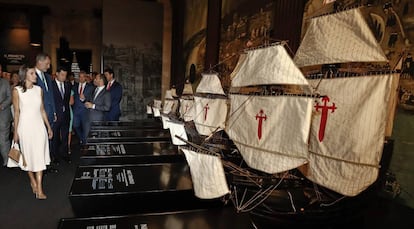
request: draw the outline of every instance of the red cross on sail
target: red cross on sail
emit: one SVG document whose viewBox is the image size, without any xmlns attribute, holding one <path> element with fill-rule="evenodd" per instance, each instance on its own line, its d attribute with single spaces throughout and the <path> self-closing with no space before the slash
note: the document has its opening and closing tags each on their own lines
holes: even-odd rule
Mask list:
<svg viewBox="0 0 414 229">
<path fill-rule="evenodd" d="M 261 109 L 258 114 L 257 113 L 255 117 L 256 119 L 257 121 L 258 119 L 258 131 L 257 129 L 258 139 L 260 140 L 262 136 L 262 130 L 263 120 L 266 120 L 267 118 L 267 116 L 265 115 L 263 110 Z"/>
<path fill-rule="evenodd" d="M 320 105 L 318 102 L 315 106 L 317 112 L 320 108 L 322 113 L 321 115 L 320 128 L 319 127 L 318 138 L 321 143 L 324 137 L 325 130 L 328 116 L 328 112 L 330 109 L 332 114 L 337 108 L 335 105 L 335 103 L 332 103 L 332 106 L 328 106 L 327 104 L 330 100 L 329 97 L 326 96 L 322 98 L 323 104 L 324 105 Z"/>
<path fill-rule="evenodd" d="M 209 107 L 207 103 L 204 107 L 204 122 L 207 118 L 207 115 Z"/>
</svg>

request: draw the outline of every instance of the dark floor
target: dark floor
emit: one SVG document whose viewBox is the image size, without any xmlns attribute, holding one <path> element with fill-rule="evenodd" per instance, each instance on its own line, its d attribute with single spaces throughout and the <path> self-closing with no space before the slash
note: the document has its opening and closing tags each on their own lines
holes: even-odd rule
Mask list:
<svg viewBox="0 0 414 229">
<path fill-rule="evenodd" d="M 79 162 L 79 148 L 75 144 L 72 156 L 73 159 L 72 163 L 61 162 L 56 168 L 60 171 L 57 173 L 45 174 L 43 182 L 44 191 L 47 196 L 47 200 L 37 200 L 31 189 L 27 173 L 17 168 L 7 168 L 1 167 L 0 172 L 0 183 L 1 181 L 0 192 L 1 197 L 0 206 L 0 228 L 9 229 L 9 228 L 22 229 L 29 228 L 48 229 L 57 228 L 60 219 L 66 217 L 74 217 L 68 197 L 68 195 L 77 165 Z"/>
<path fill-rule="evenodd" d="M 0 228 L 5 229 L 11 228 L 16 229 L 34 228 L 39 229 L 54 229 L 58 228 L 59 222 L 62 218 L 72 218 L 75 216 L 72 210 L 68 195 L 77 165 L 79 164 L 79 146 L 73 145 L 72 163 L 62 162 L 58 167 L 59 173 L 45 175 L 43 183 L 45 192 L 48 196 L 48 200 L 37 200 L 32 193 L 27 175 L 26 173 L 17 168 L 12 169 L 1 167 L 0 170 Z M 382 198 L 377 199 L 369 207 L 365 212 L 364 217 L 357 225 L 352 225 L 352 228 L 405 228 L 410 229 L 414 228 L 414 209 L 408 207 L 397 203 L 396 201 Z M 235 225 L 228 228 L 235 228 L 237 224 L 232 224 L 232 222 L 226 222 L 226 225 Z M 190 228 L 191 227 L 180 227 L 176 229 Z M 204 229 L 199 226 L 191 228 Z M 273 228 L 280 228 L 278 224 Z M 254 228 L 250 225 L 245 228 Z M 77 143 L 75 138 L 74 143 Z M 243 220 L 246 220 L 244 215 Z M 153 229 L 149 226 L 148 229 Z M 234 220 L 234 218 L 228 220 Z"/>
</svg>

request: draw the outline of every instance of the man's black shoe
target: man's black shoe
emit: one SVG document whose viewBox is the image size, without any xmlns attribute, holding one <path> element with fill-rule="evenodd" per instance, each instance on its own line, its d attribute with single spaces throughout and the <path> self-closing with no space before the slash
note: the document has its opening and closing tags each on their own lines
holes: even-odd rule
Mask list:
<svg viewBox="0 0 414 229">
<path fill-rule="evenodd" d="M 51 163 L 52 166 L 58 166 L 60 164 L 58 160 L 53 160 Z"/>
<path fill-rule="evenodd" d="M 52 173 L 58 173 L 59 172 L 58 169 L 52 168 L 47 168 L 47 170 L 45 170 L 46 175 L 47 174 Z"/>
<path fill-rule="evenodd" d="M 72 161 L 70 157 L 68 156 L 69 157 L 64 157 L 63 160 L 68 163 L 70 163 L 68 164 L 72 163 Z"/>
<path fill-rule="evenodd" d="M 58 173 L 59 171 L 57 170 L 59 169 L 51 168 L 48 170 L 52 173 Z"/>
</svg>

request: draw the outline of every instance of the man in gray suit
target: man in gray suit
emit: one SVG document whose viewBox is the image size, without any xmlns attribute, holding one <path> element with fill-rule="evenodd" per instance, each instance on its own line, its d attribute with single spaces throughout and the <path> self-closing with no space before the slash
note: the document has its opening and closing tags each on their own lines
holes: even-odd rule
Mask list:
<svg viewBox="0 0 414 229">
<path fill-rule="evenodd" d="M 88 108 L 89 114 L 89 120 L 88 125 L 87 132 L 86 136 L 88 136 L 91 124 L 91 122 L 96 121 L 104 121 L 105 119 L 105 113 L 109 111 L 111 106 L 111 96 L 109 91 L 105 90 L 106 80 L 106 78 L 101 74 L 97 74 L 95 80 L 94 78 L 94 83 L 96 86 L 94 92 L 90 98 L 86 98 L 87 102 L 85 102 L 85 107 Z"/>
<path fill-rule="evenodd" d="M 11 91 L 9 81 L 3 78 L 0 78 L 0 152 L 3 159 L 3 166 L 7 166 L 8 154 L 10 147 L 10 126 L 12 118 L 11 109 L 11 104 L 12 100 L 11 95 Z M 2 68 L 0 64 L 0 76 L 2 73 Z"/>
</svg>

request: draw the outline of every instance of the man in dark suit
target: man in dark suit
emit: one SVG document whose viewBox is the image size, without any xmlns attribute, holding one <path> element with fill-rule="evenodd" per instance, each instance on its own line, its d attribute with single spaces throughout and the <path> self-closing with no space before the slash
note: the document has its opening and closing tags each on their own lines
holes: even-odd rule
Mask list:
<svg viewBox="0 0 414 229">
<path fill-rule="evenodd" d="M 105 114 L 110 110 L 111 104 L 111 97 L 110 93 L 106 90 L 105 91 L 106 79 L 102 74 L 97 74 L 94 80 L 94 84 L 96 85 L 96 89 L 95 89 L 93 94 L 90 98 L 89 97 L 87 102 L 85 102 L 85 107 L 88 108 L 89 112 L 89 123 L 88 134 L 89 132 L 91 122 L 96 121 L 104 121 L 105 119 Z"/>
<path fill-rule="evenodd" d="M 52 85 L 52 79 L 50 75 L 46 72 L 50 67 L 50 58 L 48 54 L 44 53 L 39 53 L 36 57 L 35 72 L 36 70 L 37 80 L 36 84 L 42 88 L 43 94 L 43 100 L 44 108 L 48 118 L 48 121 L 53 129 L 54 124 L 56 120 L 56 112 L 53 92 Z M 58 172 L 58 170 L 49 166 L 46 171 L 46 173 L 51 172 Z M 52 150 L 52 140 L 49 140 L 49 149 Z M 53 158 L 53 154 L 49 151 L 51 159 Z"/>
<path fill-rule="evenodd" d="M 75 83 L 73 88 L 74 94 L 73 117 L 73 127 L 80 141 L 80 145 L 85 145 L 87 136 L 89 118 L 88 111 L 84 104 L 86 100 L 86 98 L 90 98 L 94 90 L 94 86 L 86 82 L 87 77 L 85 71 L 81 71 L 79 74 L 79 83 Z"/>
<path fill-rule="evenodd" d="M 108 83 L 106 85 L 106 90 L 110 92 L 111 96 L 111 106 L 110 111 L 106 113 L 105 120 L 108 121 L 119 121 L 119 118 L 121 115 L 120 103 L 122 98 L 122 94 L 123 88 L 122 90 L 122 85 L 116 81 L 115 80 L 114 71 L 110 68 L 105 68 L 104 73 L 105 77 Z"/>
<path fill-rule="evenodd" d="M 53 131 L 52 148 L 51 153 L 52 151 L 53 156 L 52 160 L 58 161 L 61 157 L 62 158 L 70 163 L 70 159 L 68 153 L 69 149 L 68 142 L 69 129 L 70 115 L 69 102 L 71 90 L 71 86 L 69 82 L 66 82 L 67 74 L 67 70 L 63 67 L 58 67 L 56 74 L 56 79 L 52 81 L 52 85 L 54 97 L 56 111 L 56 115 L 57 119 L 53 126 Z"/>
</svg>

